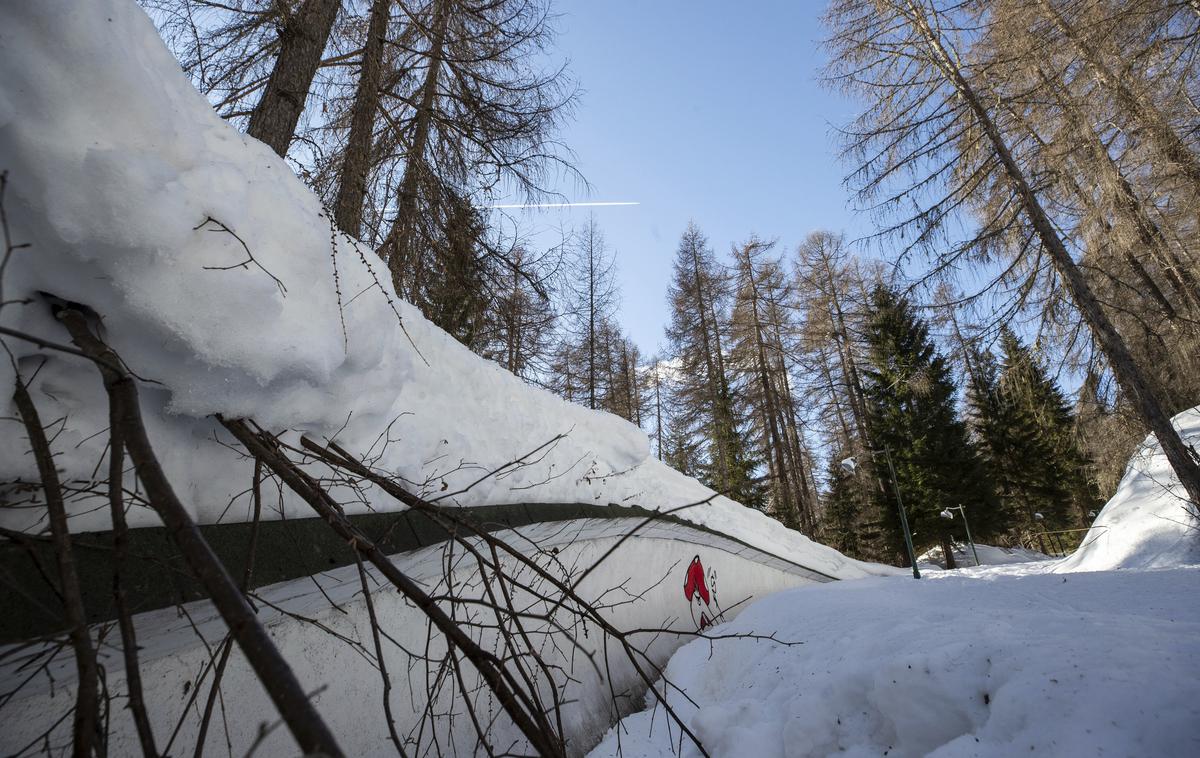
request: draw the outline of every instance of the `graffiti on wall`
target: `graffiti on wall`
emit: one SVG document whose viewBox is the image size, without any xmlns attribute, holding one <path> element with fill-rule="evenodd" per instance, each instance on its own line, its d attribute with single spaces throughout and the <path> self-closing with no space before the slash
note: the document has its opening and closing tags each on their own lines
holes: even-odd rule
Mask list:
<svg viewBox="0 0 1200 758">
<path fill-rule="evenodd" d="M 684 582 L 684 594 L 689 603 L 692 619 L 698 630 L 704 630 L 720 620 L 722 613 L 717 596 L 717 576 L 715 570 L 706 571 L 700 558 L 697 554 L 687 567 Z"/>
</svg>

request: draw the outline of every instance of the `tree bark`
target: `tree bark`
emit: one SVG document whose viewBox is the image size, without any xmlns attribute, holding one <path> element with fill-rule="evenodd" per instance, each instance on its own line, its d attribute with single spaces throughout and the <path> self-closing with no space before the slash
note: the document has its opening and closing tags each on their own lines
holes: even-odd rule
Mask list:
<svg viewBox="0 0 1200 758">
<path fill-rule="evenodd" d="M 945 570 L 952 570 L 957 568 L 956 560 L 953 551 L 953 544 L 949 535 L 944 533 L 941 540 L 941 545 L 944 556 Z"/>
<path fill-rule="evenodd" d="M 351 126 L 341 168 L 339 188 L 334 207 L 335 222 L 342 231 L 354 238 L 360 237 L 363 206 L 370 169 L 375 120 L 379 102 L 379 91 L 385 38 L 392 0 L 373 0 L 360 66 L 360 72 L 351 118 Z"/>
<path fill-rule="evenodd" d="M 286 155 L 340 7 L 340 0 L 306 0 L 298 12 L 289 19 L 282 29 L 280 53 L 259 102 L 250 116 L 247 133 L 266 144 L 282 157 Z"/>
<path fill-rule="evenodd" d="M 49 444 L 35 406 L 22 377 L 15 376 L 14 401 L 27 431 L 45 496 L 51 533 L 58 565 L 61 591 L 70 640 L 75 655 L 77 675 L 77 687 L 73 718 L 73 741 L 72 754 L 74 758 L 90 758 L 96 746 L 99 726 L 98 669 L 95 653 L 88 630 L 81 592 L 73 558 L 69 528 L 61 486 Z"/>
<path fill-rule="evenodd" d="M 423 83 L 404 171 L 397 194 L 397 212 L 388 238 L 379 251 L 388 264 L 397 295 L 413 300 L 419 284 L 419 255 L 412 249 L 418 189 L 422 176 L 430 171 L 426 158 L 433 125 L 434 107 L 439 79 L 444 63 L 444 51 L 450 14 L 450 0 L 434 0 L 428 66 Z"/>
</svg>

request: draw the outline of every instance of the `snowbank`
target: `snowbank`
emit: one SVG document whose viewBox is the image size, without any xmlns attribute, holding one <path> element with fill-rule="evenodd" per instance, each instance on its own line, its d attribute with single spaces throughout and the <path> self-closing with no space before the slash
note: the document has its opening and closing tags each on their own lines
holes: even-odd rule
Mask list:
<svg viewBox="0 0 1200 758">
<path fill-rule="evenodd" d="M 679 649 L 667 667 L 667 677 L 696 703 L 675 692 L 670 699 L 713 756 L 936 756 L 1176 756 L 1200 754 L 1200 711 L 1196 683 L 1200 670 L 1200 605 L 1189 601 L 1200 578 L 1200 569 L 1084 574 L 1004 574 L 1004 568 L 976 577 L 947 573 L 919 581 L 892 577 L 801 588 L 764 598 L 716 632 L 772 634 L 794 646 L 743 639 L 698 640 Z M 659 707 L 626 717 L 591 755 L 628 757 L 673 755 L 680 738 Z M 683 755 L 699 754 L 685 744 Z"/>
<path fill-rule="evenodd" d="M 103 316 L 106 337 L 137 374 L 160 383 L 142 388 L 147 422 L 169 475 L 199 522 L 245 519 L 248 464 L 216 441 L 225 438 L 209 414 L 250 415 L 270 429 L 333 437 L 351 451 L 380 453 L 380 465 L 435 492 L 456 491 L 494 468 L 565 434 L 530 465 L 481 482 L 453 501 L 462 505 L 527 501 L 636 503 L 649 508 L 668 508 L 712 498 L 710 490 L 650 459 L 645 434 L 620 419 L 563 402 L 472 354 L 393 296 L 383 265 L 355 241 L 334 232 L 318 200 L 270 149 L 228 127 L 192 87 L 133 0 L 46 1 L 0 4 L 0 169 L 9 171 L 7 209 L 15 240 L 32 244 L 13 259 L 4 280 L 4 298 L 31 298 L 31 305 L 6 305 L 0 315 L 5 326 L 58 341 L 67 340 L 39 292 L 86 304 Z M 79 360 L 7 338 L 25 377 L 42 364 L 32 391 L 45 419 L 61 419 L 54 445 L 67 478 L 88 479 L 104 452 L 107 418 L 95 371 Z M 870 570 L 722 497 L 678 515 L 836 576 L 861 576 Z M 12 425 L 0 439 L 0 478 L 34 477 L 22 433 Z M 40 510 L 4 510 L 0 524 L 27 531 L 43 528 Z M 106 529 L 104 510 L 74 503 L 73 530 Z M 298 502 L 285 500 L 271 518 L 310 516 Z M 349 502 L 347 512 L 397 507 L 391 502 Z M 133 526 L 155 523 L 154 514 L 142 508 L 129 515 Z M 0 387 L 12 386 L 11 368 L 5 362 Z"/>
<path fill-rule="evenodd" d="M 1052 557 L 1040 552 L 1019 547 L 1009 548 L 976 543 L 973 550 L 969 544 L 955 543 L 952 547 L 956 565 L 961 568 L 967 567 L 1009 565 L 1053 560 Z M 918 565 L 923 570 L 945 570 L 942 547 L 938 545 L 917 557 Z"/>
<path fill-rule="evenodd" d="M 1060 572 L 1098 571 L 1121 568 L 1156 568 L 1200 564 L 1200 525 L 1193 514 L 1189 515 L 1186 495 L 1154 436 L 1150 434 L 1136 451 L 1116 492 L 1098 515 L 1078 550 L 1054 567 Z M 1176 415 L 1172 421 L 1187 442 L 1200 448 L 1200 406 Z"/>
</svg>

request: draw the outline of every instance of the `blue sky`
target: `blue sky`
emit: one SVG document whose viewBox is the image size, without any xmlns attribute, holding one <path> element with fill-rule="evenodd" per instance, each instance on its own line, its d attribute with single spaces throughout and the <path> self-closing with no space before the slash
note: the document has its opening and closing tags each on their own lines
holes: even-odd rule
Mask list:
<svg viewBox="0 0 1200 758">
<path fill-rule="evenodd" d="M 592 185 L 590 193 L 570 182 L 559 188 L 570 200 L 639 201 L 640 206 L 544 211 L 527 216 L 528 225 L 539 231 L 582 223 L 591 210 L 616 253 L 622 297 L 620 320 L 646 354 L 661 344 L 668 313 L 665 296 L 674 248 L 689 219 L 694 219 L 720 253 L 752 233 L 776 239 L 789 251 L 814 229 L 845 230 L 851 238 L 866 233 L 868 220 L 850 212 L 832 125 L 845 123 L 853 116 L 854 104 L 820 86 L 822 2 L 633 2 L 629 0 L 559 0 L 557 53 L 570 59 L 570 68 L 584 91 L 575 119 L 563 130 L 563 141 L 576 152 L 578 168 Z"/>
</svg>

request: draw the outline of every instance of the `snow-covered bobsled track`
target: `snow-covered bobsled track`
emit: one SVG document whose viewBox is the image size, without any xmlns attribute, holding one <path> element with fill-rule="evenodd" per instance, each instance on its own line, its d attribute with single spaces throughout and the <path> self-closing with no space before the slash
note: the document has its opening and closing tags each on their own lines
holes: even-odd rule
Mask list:
<svg viewBox="0 0 1200 758">
<path fill-rule="evenodd" d="M 525 551 L 593 604 L 615 628 L 633 632 L 628 639 L 646 656 L 637 662 L 650 672 L 696 633 L 731 618 L 753 597 L 806 583 L 829 581 L 833 578 L 715 532 L 672 519 L 635 517 L 629 509 L 560 505 L 563 514 L 586 517 L 539 521 L 492 533 Z M 647 685 L 614 639 L 571 612 L 553 612 L 546 600 L 552 593 L 525 568 L 504 560 L 507 588 L 495 587 L 497 572 L 481 572 L 466 543 L 447 541 L 392 556 L 396 565 L 435 596 L 455 594 L 454 615 L 492 651 L 503 646 L 488 598 L 500 592 L 514 593 L 513 604 L 528 611 L 527 631 L 556 685 L 563 732 L 572 753 L 590 748 L 619 714 L 640 703 Z M 391 753 L 380 673 L 375 662 L 370 619 L 357 564 L 261 587 L 253 592 L 259 615 L 348 755 Z M 446 753 L 456 748 L 471 750 L 479 740 L 463 698 L 469 699 L 493 747 L 513 745 L 521 735 L 501 719 L 490 691 L 446 668 L 444 642 L 431 630 L 424 614 L 368 571 L 374 613 L 387 637 L 382 649 L 391 680 L 390 705 L 397 733 L 414 748 Z M 145 698 L 154 721 L 158 744 L 194 745 L 226 629 L 210 603 L 195 601 L 139 614 L 136 618 Z M 7 646 L 0 672 L 0 690 L 18 692 L 4 707 L 4 729 L 0 731 L 0 754 L 17 753 L 49 733 L 50 745 L 68 745 L 75 673 L 69 650 L 47 643 Z M 284 728 L 261 733 L 275 723 L 274 707 L 236 647 L 224 671 L 208 741 L 243 751 L 260 740 L 256 755 L 292 755 L 296 745 Z M 110 702 L 108 745 L 112 756 L 138 752 L 137 737 L 126 707 L 119 641 L 111 624 L 95 626 Z M 288 529 L 297 552 L 324 547 L 304 543 L 305 526 L 326 526 L 310 521 L 262 523 L 263 545 L 277 544 L 270 532 Z M 545 506 L 494 508 L 491 516 L 517 521 L 547 513 Z M 258 558 L 269 574 L 278 560 Z M 136 586 L 155 587 L 154 579 L 145 579 Z"/>
</svg>

